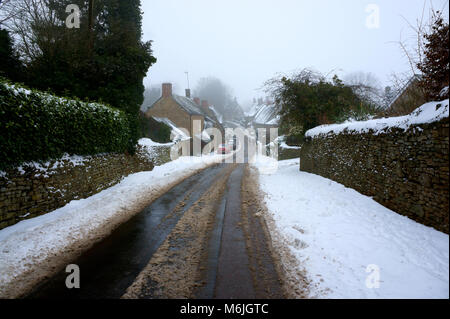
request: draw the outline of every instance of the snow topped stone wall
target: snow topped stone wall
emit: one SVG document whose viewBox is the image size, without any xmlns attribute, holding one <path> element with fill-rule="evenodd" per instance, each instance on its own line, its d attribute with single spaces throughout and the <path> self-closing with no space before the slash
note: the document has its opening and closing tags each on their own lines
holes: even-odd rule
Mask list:
<svg viewBox="0 0 450 319">
<path fill-rule="evenodd" d="M 306 133 L 307 138 L 300 152 L 300 170 L 320 175 L 340 183 L 361 193 L 373 197 L 376 201 L 400 214 L 449 234 L 449 131 L 448 100 L 437 103 L 429 103 L 414 111 L 410 116 L 326 126 L 316 128 Z"/>
<path fill-rule="evenodd" d="M 45 214 L 63 206 L 72 200 L 86 198 L 118 183 L 126 176 L 133 173 L 152 170 L 153 166 L 152 160 L 141 146 L 135 155 L 115 154 L 106 154 L 86 157 L 66 156 L 57 161 L 51 161 L 43 164 L 29 163 L 16 168 L 0 172 L 0 229 L 10 226 L 22 220 Z"/>
</svg>

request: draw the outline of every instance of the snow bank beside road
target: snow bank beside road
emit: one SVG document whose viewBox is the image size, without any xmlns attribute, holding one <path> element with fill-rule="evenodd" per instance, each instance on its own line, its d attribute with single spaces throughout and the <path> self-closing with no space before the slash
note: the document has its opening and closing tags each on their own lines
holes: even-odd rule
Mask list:
<svg viewBox="0 0 450 319">
<path fill-rule="evenodd" d="M 379 134 L 390 128 L 396 127 L 406 130 L 412 125 L 430 123 L 449 117 L 449 99 L 439 102 L 432 102 L 422 105 L 410 114 L 405 116 L 395 117 L 376 119 L 365 121 L 346 122 L 341 124 L 322 125 L 309 130 L 305 134 L 306 137 L 315 137 L 321 135 L 326 135 L 330 133 L 338 134 L 344 131 L 351 133 L 368 133 L 371 129 L 375 135 Z"/>
<path fill-rule="evenodd" d="M 182 158 L 164 165 L 155 167 L 153 171 L 143 172 L 130 175 L 118 184 L 86 199 L 72 201 L 65 206 L 50 213 L 28 220 L 20 222 L 4 229 L 0 230 L 0 298 L 15 298 L 21 296 L 47 276 L 52 275 L 70 262 L 96 242 L 104 238 L 114 229 L 140 211 L 155 199 L 182 180 L 209 166 L 221 161 L 224 156 L 218 155 L 199 158 Z"/>
<path fill-rule="evenodd" d="M 298 262 L 298 270 L 305 270 L 310 282 L 310 297 L 327 298 L 449 298 L 449 236 L 433 229 L 417 223 L 386 208 L 368 197 L 337 183 L 319 176 L 299 171 L 299 159 L 279 162 L 278 170 L 268 175 L 266 166 L 272 160 L 261 158 L 254 165 L 263 171 L 259 178 L 261 190 L 265 193 L 265 202 L 271 216 L 275 223 L 275 229 L 270 229 L 281 235 L 282 245 L 287 246 Z M 379 288 L 367 288 L 366 281 L 371 273 L 365 272 L 370 264 L 379 267 Z"/>
</svg>

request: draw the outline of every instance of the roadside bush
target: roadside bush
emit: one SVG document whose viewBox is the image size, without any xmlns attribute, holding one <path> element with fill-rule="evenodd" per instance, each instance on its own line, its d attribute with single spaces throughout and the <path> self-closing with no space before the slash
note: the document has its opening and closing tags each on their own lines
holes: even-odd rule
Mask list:
<svg viewBox="0 0 450 319">
<path fill-rule="evenodd" d="M 23 162 L 45 160 L 61 157 L 65 153 L 72 155 L 89 155 L 112 152 L 124 152 L 130 149 L 130 127 L 125 113 L 111 107 L 96 103 L 89 103 L 78 100 L 62 98 L 50 94 L 24 88 L 0 78 L 0 169 L 18 165 Z"/>
<path fill-rule="evenodd" d="M 155 142 L 162 143 L 167 143 L 171 142 L 171 129 L 167 124 L 161 123 L 157 121 L 151 117 L 147 118 L 141 110 L 139 115 L 140 125 L 140 137 L 144 137 L 149 138 Z"/>
</svg>

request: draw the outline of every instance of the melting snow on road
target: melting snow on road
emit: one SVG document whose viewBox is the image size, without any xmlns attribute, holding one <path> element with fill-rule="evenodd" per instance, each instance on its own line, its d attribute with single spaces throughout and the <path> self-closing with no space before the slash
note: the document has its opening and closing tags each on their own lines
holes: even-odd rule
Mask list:
<svg viewBox="0 0 450 319">
<path fill-rule="evenodd" d="M 185 178 L 223 159 L 223 155 L 209 155 L 201 157 L 182 157 L 176 160 L 160 166 L 156 166 L 153 171 L 141 172 L 127 176 L 118 184 L 88 198 L 79 200 L 73 200 L 65 206 L 47 214 L 17 223 L 0 231 L 0 298 L 13 298 L 19 296 L 41 280 L 52 273 L 58 267 L 54 263 L 72 259 L 95 242 L 106 236 L 116 227 L 144 208 L 143 203 L 151 201 Z"/>
<path fill-rule="evenodd" d="M 327 298 L 449 298 L 449 236 L 398 214 L 377 203 L 372 199 L 342 185 L 314 174 L 299 171 L 299 159 L 278 162 L 278 170 L 267 174 L 266 162 L 271 163 L 268 158 L 259 158 L 254 165 L 263 173 L 259 178 L 261 190 L 265 193 L 265 203 L 275 223 L 275 230 L 280 236 L 298 262 L 298 269 L 305 270 L 310 283 L 310 297 Z"/>
</svg>

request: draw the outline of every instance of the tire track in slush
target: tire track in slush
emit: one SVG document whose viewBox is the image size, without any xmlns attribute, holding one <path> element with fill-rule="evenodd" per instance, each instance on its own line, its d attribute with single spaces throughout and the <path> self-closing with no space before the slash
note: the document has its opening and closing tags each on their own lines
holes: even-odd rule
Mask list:
<svg viewBox="0 0 450 319">
<path fill-rule="evenodd" d="M 284 298 L 282 284 L 277 260 L 274 256 L 264 221 L 258 212 L 249 194 L 243 195 L 243 181 L 245 166 L 233 164 L 223 169 L 223 173 L 208 190 L 182 217 L 148 264 L 122 298 L 219 298 L 223 299 L 240 298 L 250 299 L 255 298 Z"/>
<path fill-rule="evenodd" d="M 244 189 L 244 173 L 247 167 L 243 164 L 218 164 L 186 179 L 156 200 L 140 213 L 116 229 L 108 238 L 97 244 L 72 263 L 80 265 L 81 279 L 81 289 L 66 289 L 65 280 L 68 274 L 63 271 L 35 289 L 28 297 L 35 298 L 67 299 L 112 298 L 283 298 L 280 270 L 271 248 L 270 237 L 266 231 L 264 221 L 255 210 L 259 206 L 252 202 L 256 197 Z"/>
<path fill-rule="evenodd" d="M 208 255 L 208 242 L 214 223 L 216 212 L 219 206 L 225 190 L 228 178 L 236 165 L 227 165 L 217 177 L 215 181 L 205 193 L 185 212 L 164 242 L 155 253 L 148 264 L 122 297 L 126 299 L 143 298 L 173 299 L 186 298 L 194 298 L 197 290 L 206 284 L 205 275 L 207 270 L 205 266 Z"/>
<path fill-rule="evenodd" d="M 72 262 L 80 267 L 81 289 L 66 289 L 65 280 L 68 274 L 64 270 L 33 289 L 33 290 L 26 298 L 65 299 L 120 298 L 146 265 L 154 253 L 166 238 L 181 217 L 208 189 L 222 172 L 226 164 L 218 164 L 186 179 L 161 196 L 141 212 L 119 227 L 108 237 L 94 246 Z"/>
</svg>

